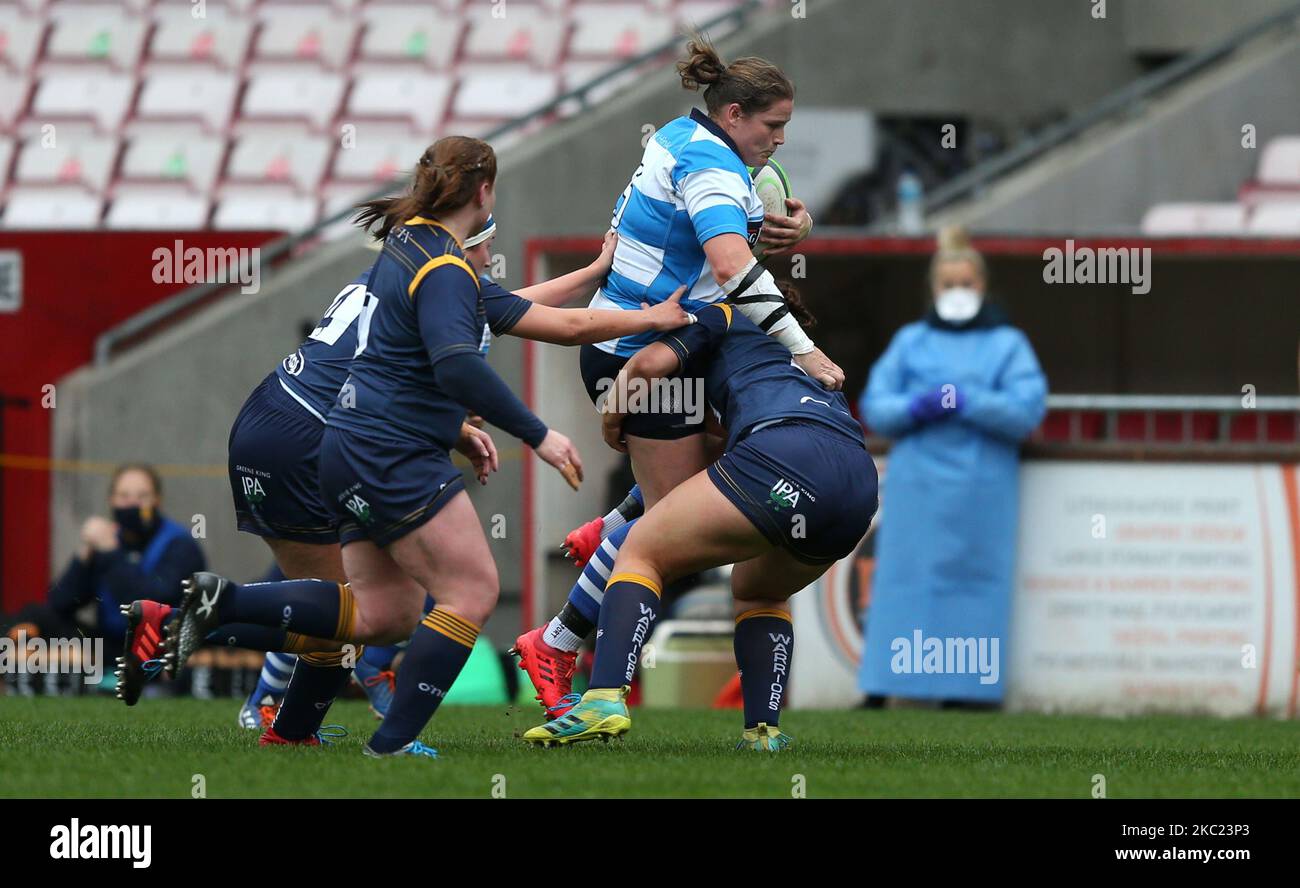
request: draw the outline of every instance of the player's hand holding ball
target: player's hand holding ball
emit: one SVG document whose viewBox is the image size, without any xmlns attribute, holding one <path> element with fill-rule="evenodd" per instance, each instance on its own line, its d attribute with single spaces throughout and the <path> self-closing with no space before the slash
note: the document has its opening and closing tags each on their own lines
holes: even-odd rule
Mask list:
<svg viewBox="0 0 1300 888">
<path fill-rule="evenodd" d="M 573 490 L 578 490 L 583 479 L 582 463 L 576 448 L 568 438 L 551 428 L 543 440 L 535 449 L 539 457 L 559 471 Z"/>
<path fill-rule="evenodd" d="M 764 222 L 759 240 L 766 247 L 764 254 L 768 256 L 785 254 L 810 234 L 812 229 L 812 220 L 803 202 L 796 198 L 786 198 L 784 202 L 789 215 L 780 215 L 770 212 L 765 213 Z"/>
<path fill-rule="evenodd" d="M 653 323 L 653 330 L 661 332 L 676 329 L 694 322 L 695 318 L 681 307 L 680 302 L 687 288 L 683 285 L 676 290 L 663 302 L 651 307 L 647 302 L 641 302 L 641 310 L 651 318 Z"/>
</svg>

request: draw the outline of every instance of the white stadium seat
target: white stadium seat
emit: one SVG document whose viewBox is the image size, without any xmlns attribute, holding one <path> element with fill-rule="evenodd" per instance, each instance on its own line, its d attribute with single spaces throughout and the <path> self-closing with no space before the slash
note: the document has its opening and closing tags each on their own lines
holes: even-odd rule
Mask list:
<svg viewBox="0 0 1300 888">
<path fill-rule="evenodd" d="M 152 60 L 167 62 L 186 62 L 215 63 L 226 68 L 234 68 L 242 62 L 247 52 L 253 27 L 249 21 L 211 15 L 201 20 L 186 14 L 167 16 L 160 19 L 151 39 L 149 55 Z"/>
<path fill-rule="evenodd" d="M 360 46 L 360 58 L 364 61 L 391 62 L 395 61 L 414 62 L 441 69 L 451 65 L 464 25 L 463 20 L 457 17 L 450 20 L 443 16 L 432 14 L 424 7 L 402 6 L 367 7 L 365 14 L 368 21 Z"/>
<path fill-rule="evenodd" d="M 251 120 L 270 120 L 307 119 L 315 128 L 322 128 L 332 120 L 339 106 L 344 89 L 344 79 L 338 75 L 319 72 L 309 74 L 295 72 L 287 73 L 267 72 L 253 77 L 245 92 L 242 107 L 242 115 Z"/>
<path fill-rule="evenodd" d="M 350 93 L 345 116 L 350 120 L 376 119 L 402 120 L 413 129 L 428 132 L 435 128 L 445 116 L 452 85 L 451 81 L 446 75 L 417 73 L 378 73 L 357 75 Z"/>
<path fill-rule="evenodd" d="M 1300 200 L 1293 202 L 1270 202 L 1258 206 L 1251 216 L 1248 228 L 1250 234 L 1260 236 L 1269 236 L 1293 238 L 1300 237 Z"/>
<path fill-rule="evenodd" d="M 304 192 L 312 192 L 321 182 L 334 142 L 324 137 L 300 136 L 283 137 L 264 134 L 253 134 L 240 137 L 236 142 L 227 166 L 226 176 L 229 180 L 291 183 Z"/>
<path fill-rule="evenodd" d="M 282 187 L 232 188 L 223 194 L 212 221 L 212 228 L 220 230 L 264 230 L 299 231 L 308 228 L 318 220 L 318 199 L 314 196 L 300 196 Z"/>
<path fill-rule="evenodd" d="M 357 25 L 353 20 L 319 14 L 308 7 L 304 9 L 289 6 L 263 7 L 264 17 L 255 42 L 254 58 L 259 61 L 314 62 L 330 68 L 338 68 L 348 59 Z"/>
<path fill-rule="evenodd" d="M 142 19 L 129 17 L 103 9 L 95 8 L 81 15 L 61 17 L 55 21 L 47 50 L 47 57 L 54 62 L 108 62 L 119 68 L 129 68 L 139 60 L 147 25 Z"/>
<path fill-rule="evenodd" d="M 452 114 L 458 118 L 513 118 L 533 110 L 558 96 L 558 76 L 521 67 L 480 69 L 465 72 L 453 103 Z"/>
<path fill-rule="evenodd" d="M 671 17 L 652 14 L 639 5 L 608 6 L 604 4 L 583 4 L 572 9 L 575 28 L 570 48 L 570 56 L 578 58 L 626 58 L 642 53 L 670 39 L 675 34 L 675 27 Z"/>
<path fill-rule="evenodd" d="M 120 125 L 127 112 L 134 87 L 134 75 L 99 71 L 94 73 L 72 73 L 46 74 L 38 84 L 32 106 L 32 116 L 38 119 L 68 118 L 93 119 L 101 129 L 115 129 Z"/>
<path fill-rule="evenodd" d="M 1257 182 L 1267 185 L 1300 186 L 1300 136 L 1287 136 L 1270 139 L 1261 152 L 1257 173 Z"/>
<path fill-rule="evenodd" d="M 57 187 L 53 188 L 14 188 L 9 191 L 0 222 L 5 229 L 42 229 L 71 228 L 86 229 L 98 227 L 103 204 L 103 198 L 78 188 Z"/>
<path fill-rule="evenodd" d="M 121 179 L 130 182 L 181 182 L 199 192 L 209 191 L 214 186 L 225 147 L 225 138 L 215 136 L 181 136 L 158 133 L 140 134 L 131 139 L 124 153 L 121 168 Z"/>
<path fill-rule="evenodd" d="M 558 61 L 568 27 L 565 20 L 553 14 L 519 5 L 509 6 L 504 17 L 493 17 L 491 5 L 473 7 L 470 12 L 470 28 L 465 47 L 465 55 L 472 60 L 512 61 L 527 62 L 548 68 Z"/>
<path fill-rule="evenodd" d="M 1246 208 L 1240 203 L 1160 203 L 1152 207 L 1145 214 L 1140 227 L 1144 234 L 1161 236 L 1178 235 L 1225 235 L 1244 234 L 1246 229 Z"/>
<path fill-rule="evenodd" d="M 366 134 L 363 129 L 352 148 L 340 148 L 336 153 L 331 175 L 333 179 L 347 181 L 382 182 L 412 169 L 433 138 L 399 137 L 380 138 Z"/>
<path fill-rule="evenodd" d="M 8 68 L 17 71 L 26 71 L 32 64 L 41 45 L 41 39 L 46 23 L 38 18 L 19 15 L 13 9 L 2 9 L 0 13 L 0 68 Z M 5 74 L 6 80 L 12 75 Z"/>
<path fill-rule="evenodd" d="M 92 191 L 102 192 L 109 183 L 118 147 L 117 139 L 100 137 L 78 138 L 69 135 L 55 139 L 53 145 L 45 145 L 40 135 L 30 139 L 22 146 L 14 174 L 14 182 L 21 185 L 50 185 L 54 184 L 81 185 Z"/>
<path fill-rule="evenodd" d="M 117 190 L 106 214 L 105 222 L 106 228 L 122 230 L 198 230 L 206 227 L 212 204 L 207 197 L 174 188 L 151 188 L 125 187 Z"/>
<path fill-rule="evenodd" d="M 233 74 L 220 72 L 201 67 L 187 67 L 165 70 L 156 68 L 152 70 L 141 92 L 135 116 L 142 120 L 199 119 L 211 130 L 222 130 L 230 123 L 239 82 Z"/>
</svg>

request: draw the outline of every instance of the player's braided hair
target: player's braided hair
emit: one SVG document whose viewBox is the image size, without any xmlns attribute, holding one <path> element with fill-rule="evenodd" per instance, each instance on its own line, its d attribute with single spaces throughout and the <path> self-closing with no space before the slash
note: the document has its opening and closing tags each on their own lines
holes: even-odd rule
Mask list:
<svg viewBox="0 0 1300 888">
<path fill-rule="evenodd" d="M 427 147 L 415 166 L 410 191 L 405 195 L 377 199 L 359 204 L 356 223 L 365 230 L 379 223 L 373 233 L 376 239 L 384 240 L 393 227 L 415 216 L 433 217 L 458 209 L 469 202 L 483 182 L 495 182 L 497 169 L 495 155 L 491 145 L 481 140 L 463 136 L 447 136 Z"/>
<path fill-rule="evenodd" d="M 687 58 L 678 62 L 676 66 L 684 88 L 693 91 L 703 88 L 705 104 L 711 116 L 733 103 L 737 103 L 745 114 L 762 111 L 779 99 L 794 99 L 794 85 L 780 68 L 764 59 L 756 57 L 739 58 L 729 64 L 725 64 L 706 35 L 696 32 L 686 46 Z"/>
<path fill-rule="evenodd" d="M 817 319 L 807 307 L 799 290 L 788 280 L 776 279 L 776 286 L 784 298 L 787 309 L 797 322 L 805 331 L 809 331 L 816 327 Z"/>
</svg>

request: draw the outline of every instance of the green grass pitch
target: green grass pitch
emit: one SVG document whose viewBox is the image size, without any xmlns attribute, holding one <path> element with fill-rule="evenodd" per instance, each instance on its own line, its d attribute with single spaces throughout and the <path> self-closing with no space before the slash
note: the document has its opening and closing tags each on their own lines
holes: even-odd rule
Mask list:
<svg viewBox="0 0 1300 888">
<path fill-rule="evenodd" d="M 1108 797 L 1300 796 L 1300 725 L 1276 721 L 1161 717 L 1121 720 L 1081 717 L 910 710 L 787 713 L 782 726 L 797 740 L 794 749 L 776 756 L 732 750 L 739 733 L 739 712 L 635 710 L 633 730 L 624 741 L 539 750 L 525 745 L 517 735 L 540 720 L 534 709 L 445 707 L 421 738 L 441 750 L 441 760 L 374 760 L 361 756 L 361 746 L 376 724 L 362 702 L 339 702 L 328 720 L 348 727 L 351 735 L 327 749 L 258 748 L 255 734 L 235 727 L 236 701 L 144 700 L 132 710 L 108 698 L 22 698 L 0 697 L 0 797 L 190 797 L 196 773 L 203 775 L 207 797 L 492 797 L 494 789 L 508 797 L 789 797 L 801 787 L 807 796 L 1090 797 L 1095 774 L 1104 775 Z"/>
</svg>

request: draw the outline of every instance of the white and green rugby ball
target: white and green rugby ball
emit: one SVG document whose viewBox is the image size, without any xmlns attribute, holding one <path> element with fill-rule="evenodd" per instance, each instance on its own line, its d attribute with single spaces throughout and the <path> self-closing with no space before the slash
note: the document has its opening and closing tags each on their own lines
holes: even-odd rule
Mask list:
<svg viewBox="0 0 1300 888">
<path fill-rule="evenodd" d="M 789 215 L 785 202 L 792 194 L 788 178 L 783 168 L 773 159 L 769 158 L 766 164 L 758 168 L 748 167 L 757 195 L 763 204 L 764 212 L 779 215 Z M 765 248 L 760 244 L 756 244 L 752 250 L 756 258 L 761 258 L 765 252 Z"/>
</svg>

